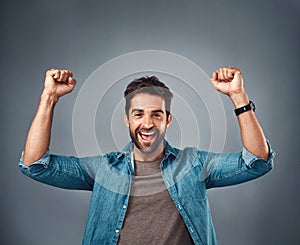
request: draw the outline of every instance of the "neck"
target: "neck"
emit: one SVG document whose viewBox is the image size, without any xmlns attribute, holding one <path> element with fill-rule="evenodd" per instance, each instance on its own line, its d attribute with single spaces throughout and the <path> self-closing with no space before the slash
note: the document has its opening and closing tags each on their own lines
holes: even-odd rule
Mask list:
<svg viewBox="0 0 300 245">
<path fill-rule="evenodd" d="M 162 143 L 155 151 L 148 153 L 143 152 L 140 150 L 134 145 L 133 150 L 134 154 L 134 158 L 136 161 L 145 162 L 149 162 L 157 160 L 162 158 L 164 154 L 164 144 L 162 141 Z"/>
</svg>

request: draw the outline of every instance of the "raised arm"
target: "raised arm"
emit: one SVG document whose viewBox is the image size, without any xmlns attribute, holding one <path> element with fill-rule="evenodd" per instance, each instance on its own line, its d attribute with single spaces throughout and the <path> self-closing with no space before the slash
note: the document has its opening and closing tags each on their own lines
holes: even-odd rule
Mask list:
<svg viewBox="0 0 300 245">
<path fill-rule="evenodd" d="M 26 141 L 25 148 L 23 156 L 23 162 L 28 166 L 43 156 L 46 152 L 50 144 L 52 122 L 53 118 L 53 114 L 54 108 L 60 97 L 70 92 L 74 89 L 76 82 L 71 71 L 63 70 L 51 69 L 46 72 L 45 80 L 44 84 L 44 88 L 40 98 L 40 102 L 35 116 L 30 128 Z"/>
<path fill-rule="evenodd" d="M 260 158 L 267 160 L 269 156 L 269 151 L 267 143 L 262 129 L 253 110 L 249 110 L 242 113 L 237 116 L 240 128 L 242 142 L 245 148 L 250 152 Z M 210 79 L 213 85 L 216 89 L 224 94 L 228 95 L 234 104 L 235 108 L 239 108 L 249 104 L 249 99 L 243 85 L 243 80 L 240 68 L 220 68 L 213 73 L 211 79 Z"/>
</svg>

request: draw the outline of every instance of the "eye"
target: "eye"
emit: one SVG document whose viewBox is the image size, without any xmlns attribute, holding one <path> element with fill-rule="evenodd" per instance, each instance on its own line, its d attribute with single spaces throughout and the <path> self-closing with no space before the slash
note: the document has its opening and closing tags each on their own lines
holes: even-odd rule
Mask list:
<svg viewBox="0 0 300 245">
<path fill-rule="evenodd" d="M 153 117 L 157 119 L 161 119 L 162 118 L 162 114 L 160 113 L 155 113 L 154 112 Z"/>
<path fill-rule="evenodd" d="M 142 113 L 135 113 L 133 116 L 137 118 L 138 118 L 142 117 Z"/>
</svg>

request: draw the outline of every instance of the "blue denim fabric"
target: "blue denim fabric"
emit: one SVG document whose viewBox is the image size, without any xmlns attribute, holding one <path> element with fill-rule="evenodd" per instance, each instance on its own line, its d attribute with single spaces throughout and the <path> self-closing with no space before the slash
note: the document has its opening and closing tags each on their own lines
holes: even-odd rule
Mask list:
<svg viewBox="0 0 300 245">
<path fill-rule="evenodd" d="M 54 186 L 70 189 L 91 190 L 92 194 L 84 236 L 82 244 L 117 244 L 119 236 L 125 217 L 130 195 L 130 190 L 134 174 L 132 152 L 132 142 L 126 146 L 122 152 L 113 152 L 100 156 L 80 158 L 54 155 L 50 155 L 49 151 L 40 159 L 28 167 L 20 160 L 19 166 L 24 174 L 38 181 Z M 210 188 L 232 185 L 248 181 L 263 175 L 270 171 L 273 167 L 274 152 L 269 145 L 270 153 L 268 162 L 256 157 L 245 149 L 238 153 L 220 154 L 201 151 L 195 148 L 186 148 L 182 150 L 171 147 L 166 141 L 164 157 L 161 164 L 162 176 L 170 195 L 183 219 L 195 244 L 208 245 L 213 245 L 217 243 L 208 201 L 207 199 L 206 190 Z"/>
</svg>

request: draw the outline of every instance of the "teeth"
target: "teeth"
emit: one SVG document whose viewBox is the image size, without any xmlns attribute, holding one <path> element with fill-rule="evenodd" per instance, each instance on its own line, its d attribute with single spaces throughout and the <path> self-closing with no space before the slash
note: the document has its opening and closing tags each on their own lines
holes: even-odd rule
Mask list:
<svg viewBox="0 0 300 245">
<path fill-rule="evenodd" d="M 142 136 L 143 135 L 149 136 L 154 135 L 154 132 L 147 133 L 145 132 L 141 132 Z"/>
</svg>

